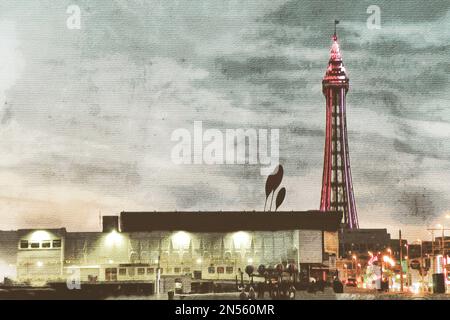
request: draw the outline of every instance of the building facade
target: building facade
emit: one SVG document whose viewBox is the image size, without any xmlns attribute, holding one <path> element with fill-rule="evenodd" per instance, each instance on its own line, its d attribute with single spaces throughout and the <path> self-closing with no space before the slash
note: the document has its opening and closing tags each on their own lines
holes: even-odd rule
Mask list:
<svg viewBox="0 0 450 320">
<path fill-rule="evenodd" d="M 82 283 L 133 281 L 155 282 L 158 277 L 187 277 L 194 280 L 223 281 L 240 279 L 247 265 L 256 267 L 263 265 L 268 268 L 281 264 L 285 266 L 291 264 L 304 269 L 306 265 L 309 271 L 312 267 L 328 271 L 330 258 L 338 254 L 338 230 L 341 217 L 339 213 L 314 212 L 223 212 L 121 213 L 120 217 L 103 217 L 103 232 L 69 232 L 63 228 L 59 229 L 24 229 L 9 232 L 10 244 L 2 247 L 16 269 L 15 280 L 38 285 L 49 282 L 64 282 L 68 279 L 74 279 Z"/>
</svg>

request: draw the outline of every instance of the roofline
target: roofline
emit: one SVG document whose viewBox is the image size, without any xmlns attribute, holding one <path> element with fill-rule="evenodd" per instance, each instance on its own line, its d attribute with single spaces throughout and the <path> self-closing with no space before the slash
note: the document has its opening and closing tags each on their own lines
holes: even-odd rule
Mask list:
<svg viewBox="0 0 450 320">
<path fill-rule="evenodd" d="M 173 231 L 205 232 L 265 231 L 298 230 L 313 230 L 336 231 L 339 229 L 342 218 L 342 212 L 324 212 L 316 210 L 309 211 L 284 211 L 274 212 L 252 211 L 196 211 L 134 212 L 120 212 L 120 231 L 125 232 Z"/>
</svg>

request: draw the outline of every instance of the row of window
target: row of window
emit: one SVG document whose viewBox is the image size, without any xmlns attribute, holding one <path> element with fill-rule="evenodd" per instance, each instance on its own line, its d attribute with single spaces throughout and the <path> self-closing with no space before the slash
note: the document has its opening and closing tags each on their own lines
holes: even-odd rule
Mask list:
<svg viewBox="0 0 450 320">
<path fill-rule="evenodd" d="M 55 240 L 49 240 L 35 241 L 21 240 L 19 245 L 20 249 L 38 249 L 43 248 L 41 249 L 57 248 L 61 248 L 61 242 L 60 238 Z"/>
<path fill-rule="evenodd" d="M 141 276 L 146 274 L 148 275 L 156 273 L 157 268 L 151 267 L 140 267 L 136 268 L 132 267 L 130 268 L 118 268 L 118 274 L 121 276 L 133 276 L 137 275 Z M 234 269 L 233 267 L 219 267 L 210 266 L 208 269 L 208 273 L 211 274 L 217 273 L 221 274 L 225 273 L 232 274 Z M 179 274 L 180 272 L 187 273 L 191 272 L 191 269 L 187 267 L 184 268 L 176 267 L 173 269 L 173 273 Z M 105 268 L 107 273 L 117 273 L 117 268 Z M 166 272 L 171 274 L 172 269 L 167 267 Z M 160 273 L 163 274 L 164 272 L 164 268 L 160 268 Z"/>
<path fill-rule="evenodd" d="M 226 272 L 228 274 L 232 274 L 233 272 L 233 267 L 217 267 L 211 266 L 209 267 L 208 268 L 208 273 L 213 274 L 217 272 L 217 273 L 222 274 Z"/>
</svg>

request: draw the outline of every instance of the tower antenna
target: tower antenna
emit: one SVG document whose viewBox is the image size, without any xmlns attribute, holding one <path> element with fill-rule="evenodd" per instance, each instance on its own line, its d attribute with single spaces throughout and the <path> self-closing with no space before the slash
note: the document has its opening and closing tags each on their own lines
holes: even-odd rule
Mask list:
<svg viewBox="0 0 450 320">
<path fill-rule="evenodd" d="M 339 20 L 334 20 L 334 39 L 337 39 L 337 24 L 339 24 Z"/>
</svg>

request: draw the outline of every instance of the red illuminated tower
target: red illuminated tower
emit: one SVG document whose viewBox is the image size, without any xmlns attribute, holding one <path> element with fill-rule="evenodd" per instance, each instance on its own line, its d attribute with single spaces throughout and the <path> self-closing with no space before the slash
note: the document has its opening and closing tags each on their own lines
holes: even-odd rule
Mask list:
<svg viewBox="0 0 450 320">
<path fill-rule="evenodd" d="M 326 134 L 324 156 L 324 163 L 320 210 L 323 211 L 339 211 L 343 212 L 343 222 L 346 228 L 355 229 L 359 228 L 351 175 L 347 133 L 346 114 L 346 94 L 349 88 L 349 80 L 342 59 L 336 33 L 333 35 L 333 42 L 328 67 L 322 83 L 323 85 L 323 93 L 326 99 Z"/>
</svg>

